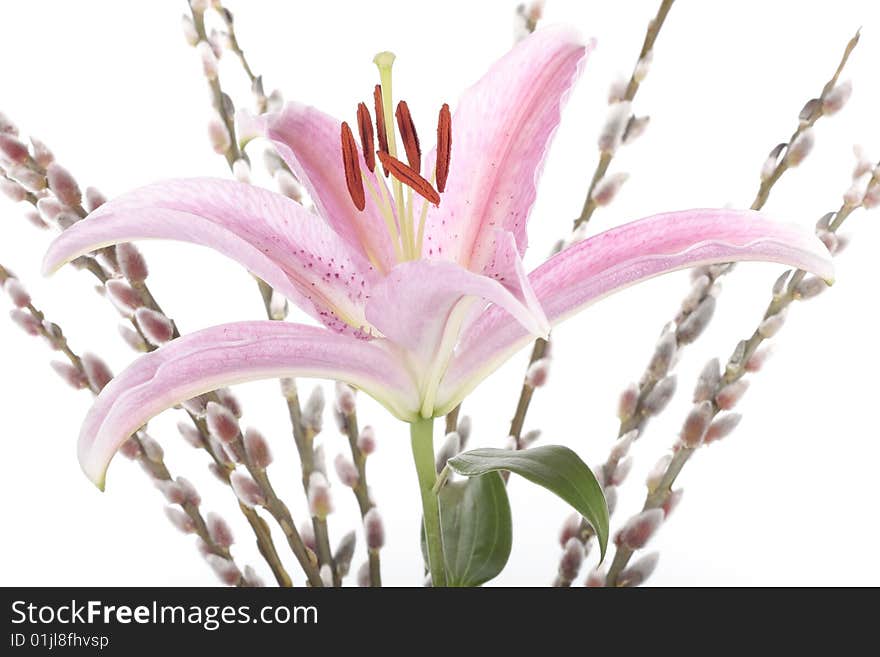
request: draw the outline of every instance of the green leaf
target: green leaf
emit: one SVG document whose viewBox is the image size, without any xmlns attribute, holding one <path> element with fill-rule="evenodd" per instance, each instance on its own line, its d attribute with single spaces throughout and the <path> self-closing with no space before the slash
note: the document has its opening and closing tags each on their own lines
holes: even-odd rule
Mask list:
<svg viewBox="0 0 880 657">
<path fill-rule="evenodd" d="M 447 573 L 447 585 L 452 586 L 478 586 L 498 575 L 507 563 L 512 548 L 512 525 L 510 508 L 504 483 L 499 473 L 489 472 L 488 474 L 446 484 L 439 492 L 441 529 Z"/>
<path fill-rule="evenodd" d="M 518 451 L 488 448 L 472 450 L 458 455 L 448 461 L 450 468 L 459 474 L 470 477 L 485 475 L 490 472 L 505 470 L 515 473 L 553 492 L 571 505 L 589 522 L 596 534 L 604 559 L 609 533 L 609 515 L 602 488 L 588 466 L 571 450 L 565 447 L 553 445 Z"/>
</svg>

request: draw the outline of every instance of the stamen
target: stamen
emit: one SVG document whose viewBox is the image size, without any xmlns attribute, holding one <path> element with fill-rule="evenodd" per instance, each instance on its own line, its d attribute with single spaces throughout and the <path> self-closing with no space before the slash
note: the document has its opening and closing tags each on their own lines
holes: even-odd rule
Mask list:
<svg viewBox="0 0 880 657">
<path fill-rule="evenodd" d="M 421 172 L 421 153 L 419 139 L 406 101 L 400 101 L 397 106 L 396 117 L 399 130 L 410 168 L 417 172 Z"/>
<path fill-rule="evenodd" d="M 374 89 L 374 106 L 376 118 L 376 128 L 379 150 L 388 154 L 388 143 L 386 127 L 384 115 L 382 91 L 381 85 L 377 84 Z M 387 168 L 384 171 L 386 178 L 389 173 Z"/>
<path fill-rule="evenodd" d="M 342 154 L 345 173 L 346 183 L 350 196 L 356 208 L 360 211 L 365 210 L 365 195 L 358 158 L 358 149 L 350 128 L 346 122 L 343 122 L 341 128 L 341 140 Z"/>
<path fill-rule="evenodd" d="M 358 120 L 359 133 L 365 162 L 370 172 L 374 172 L 375 168 L 375 152 L 372 121 L 368 108 L 364 103 L 359 103 L 357 116 Z"/>
<path fill-rule="evenodd" d="M 396 158 L 381 151 L 377 151 L 377 155 L 383 166 L 391 172 L 395 178 L 435 205 L 439 205 L 440 201 L 440 195 L 425 178 L 408 166 Z"/>
<path fill-rule="evenodd" d="M 444 192 L 448 176 L 450 163 L 451 145 L 451 117 L 448 104 L 444 104 L 441 109 L 439 115 L 437 133 L 436 176 L 437 188 L 440 192 Z"/>
<path fill-rule="evenodd" d="M 376 206 L 380 211 L 383 217 L 387 231 L 395 250 L 395 254 L 398 261 L 403 261 L 403 252 L 401 244 L 399 231 L 393 213 L 392 206 L 385 187 L 382 183 L 377 181 L 378 185 L 374 186 L 370 179 L 363 175 L 365 186 Z"/>
</svg>

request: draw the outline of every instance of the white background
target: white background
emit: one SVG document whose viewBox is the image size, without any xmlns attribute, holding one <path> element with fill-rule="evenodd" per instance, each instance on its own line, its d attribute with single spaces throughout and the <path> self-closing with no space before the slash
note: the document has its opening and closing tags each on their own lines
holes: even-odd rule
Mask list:
<svg viewBox="0 0 880 657">
<path fill-rule="evenodd" d="M 838 284 L 822 297 L 793 308 L 774 357 L 740 406 L 746 417 L 735 435 L 693 458 L 680 478 L 685 500 L 651 546 L 662 554 L 654 585 L 786 585 L 879 584 L 876 475 L 880 456 L 876 420 L 876 372 L 880 364 L 876 287 L 880 216 L 859 211 L 846 225 L 853 243 L 838 260 Z M 880 56 L 880 10 L 874 2 L 680 2 L 671 11 L 634 109 L 653 116 L 647 135 L 616 158 L 613 168 L 632 174 L 616 203 L 594 215 L 595 230 L 670 208 L 751 203 L 766 152 L 793 132 L 802 103 L 822 89 L 851 33 L 863 25 L 863 38 L 844 76 L 854 79 L 854 97 L 840 115 L 819 121 L 814 154 L 775 188 L 766 212 L 810 226 L 822 213 L 836 208 L 849 182 L 854 142 L 880 157 L 878 63 Z M 158 178 L 228 173 L 208 144 L 205 127 L 210 108 L 197 54 L 181 39 L 179 24 L 184 2 L 3 2 L 1 108 L 27 133 L 43 138 L 83 184 L 97 185 L 111 196 Z M 167 525 L 159 496 L 136 466 L 119 457 L 110 470 L 107 493 L 101 494 L 79 473 L 73 444 L 90 396 L 67 389 L 49 369 L 46 346 L 3 321 L 0 325 L 0 492 L 0 585 L 210 585 L 216 581 L 187 538 Z M 409 100 L 417 121 L 426 126 L 440 103 L 454 99 L 512 44 L 513 2 L 283 2 L 230 0 L 241 42 L 269 88 L 350 119 L 375 82 L 372 54 L 387 48 L 397 52 L 395 90 Z M 555 332 L 556 359 L 550 383 L 536 394 L 527 425 L 544 429 L 544 441 L 567 444 L 593 464 L 603 460 L 616 430 L 615 408 L 618 391 L 640 374 L 658 333 L 687 289 L 686 273 L 649 282 L 592 308 Z M 535 265 L 578 213 L 597 155 L 594 145 L 611 79 L 630 70 L 657 2 L 551 2 L 546 20 L 572 23 L 599 42 L 564 114 L 531 220 L 529 265 Z M 35 231 L 3 200 L 0 260 L 26 281 L 38 305 L 65 328 L 75 349 L 97 351 L 118 370 L 134 358 L 116 336 L 117 314 L 92 291 L 90 275 L 68 268 L 49 281 L 40 278 L 37 266 L 50 235 Z M 214 254 L 191 246 L 154 243 L 143 246 L 153 269 L 149 282 L 158 299 L 185 331 L 263 314 L 254 283 L 242 269 Z M 618 522 L 641 506 L 644 473 L 674 440 L 696 372 L 710 356 L 727 357 L 738 339 L 753 331 L 779 267 L 745 264 L 726 280 L 712 332 L 687 352 L 679 367 L 681 394 L 636 447 L 636 468 L 615 517 Z M 405 427 L 362 397 L 360 417 L 378 428 L 379 450 L 369 463 L 369 478 L 387 526 L 387 547 L 382 552 L 385 582 L 404 586 L 421 581 L 416 529 L 419 507 Z M 553 496 L 515 479 L 510 487 L 515 532 L 513 554 L 499 584 L 545 585 L 553 579 L 558 556 L 557 530 L 568 509 Z M 294 451 L 275 382 L 240 387 L 246 420 L 270 434 L 276 459 L 269 473 L 298 518 L 305 516 Z M 258 555 L 230 496 L 206 471 L 204 458 L 175 435 L 178 412 L 169 412 L 150 424 L 173 470 L 197 482 L 208 509 L 222 510 L 235 525 L 240 562 L 258 564 Z M 521 354 L 489 380 L 464 405 L 475 426 L 472 446 L 502 446 L 527 356 Z M 336 538 L 358 521 L 352 495 L 337 482 L 331 529 Z M 251 100 L 231 57 L 225 57 L 222 82 L 246 104 Z M 329 458 L 347 447 L 329 417 L 323 439 Z"/>
</svg>

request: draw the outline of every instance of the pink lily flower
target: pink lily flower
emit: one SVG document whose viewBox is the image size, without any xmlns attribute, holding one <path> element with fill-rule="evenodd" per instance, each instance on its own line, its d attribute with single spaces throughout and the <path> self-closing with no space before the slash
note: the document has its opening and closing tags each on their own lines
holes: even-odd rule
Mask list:
<svg viewBox="0 0 880 657">
<path fill-rule="evenodd" d="M 102 488 L 107 466 L 120 445 L 150 418 L 177 403 L 222 386 L 256 379 L 293 376 L 322 377 L 347 382 L 375 398 L 399 419 L 413 424 L 449 412 L 481 381 L 535 337 L 546 337 L 551 327 L 603 297 L 658 274 L 701 265 L 747 260 L 771 261 L 810 271 L 830 281 L 833 273 L 829 254 L 820 241 L 808 232 L 749 211 L 697 210 L 661 214 L 615 228 L 567 248 L 527 275 L 521 260 L 527 244 L 526 225 L 535 197 L 538 176 L 565 99 L 590 49 L 565 28 L 546 28 L 521 41 L 464 94 L 453 117 L 445 105 L 438 121 L 438 148 L 423 157 L 406 104 L 398 105 L 396 116 L 403 148 L 399 159 L 391 103 L 390 53 L 376 57 L 383 80 L 375 95 L 376 148 L 370 111 L 363 103 L 358 112 L 359 147 L 349 127 L 315 109 L 293 103 L 265 120 L 263 130 L 313 199 L 318 215 L 282 196 L 247 184 L 207 178 L 162 182 L 128 193 L 106 204 L 55 239 L 43 263 L 47 273 L 87 252 L 116 243 L 153 238 L 175 239 L 208 246 L 236 260 L 324 326 L 255 320 L 219 326 L 188 334 L 139 359 L 104 388 L 84 422 L 79 441 L 79 459 L 86 474 Z"/>
</svg>

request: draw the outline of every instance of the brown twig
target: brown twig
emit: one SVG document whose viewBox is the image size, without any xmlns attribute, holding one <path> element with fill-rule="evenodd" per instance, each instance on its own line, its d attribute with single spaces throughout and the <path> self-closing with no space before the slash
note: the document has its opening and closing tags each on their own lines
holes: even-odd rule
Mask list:
<svg viewBox="0 0 880 657">
<path fill-rule="evenodd" d="M 257 539 L 259 551 L 267 561 L 279 585 L 290 586 L 291 581 L 279 558 L 270 533 L 264 522 L 254 510 L 239 504 Z M 114 248 L 108 247 L 77 259 L 76 263 L 88 271 L 103 284 L 116 276 L 115 272 L 107 268 L 118 268 Z M 209 447 L 208 432 L 204 419 L 189 412 L 190 418 L 201 436 L 203 447 L 213 460 L 222 479 L 228 484 L 230 469 Z M 137 294 L 141 305 L 163 316 L 167 317 L 145 281 L 131 281 L 131 287 Z M 35 174 L 45 180 L 47 176 L 47 171 L 29 155 L 24 165 Z M 79 202 L 71 206 L 65 206 L 64 212 L 68 212 L 77 220 L 84 219 L 88 213 Z M 134 330 L 141 336 L 145 350 L 150 351 L 158 348 L 146 340 L 141 327 L 132 315 L 129 320 Z M 50 195 L 47 191 L 43 197 L 31 194 L 23 199 L 36 207 L 40 198 L 46 198 Z M 181 335 L 175 323 L 169 319 L 172 325 L 171 338 L 176 339 Z M 204 398 L 209 401 L 220 402 L 216 393 L 208 393 Z M 244 453 L 240 435 L 237 441 L 240 453 Z M 306 557 L 301 563 L 304 568 L 310 565 L 310 561 Z M 298 534 L 287 538 L 297 543 Z M 265 496 L 269 499 L 275 494 L 264 491 Z M 7 179 L 6 172 L 0 172 Z M 104 266 L 99 258 L 108 264 Z M 304 547 L 300 552 L 305 555 Z M 280 510 L 277 503 L 274 508 Z"/>
<path fill-rule="evenodd" d="M 664 508 L 673 492 L 672 487 L 684 466 L 697 450 L 707 442 L 711 442 L 711 422 L 737 402 L 742 393 L 736 388 L 730 388 L 742 381 L 747 372 L 759 369 L 760 365 L 750 365 L 759 347 L 774 335 L 790 305 L 795 301 L 810 298 L 822 290 L 823 281 L 808 278 L 807 271 L 797 270 L 782 280 L 784 287 L 777 282 L 772 299 L 764 313 L 758 326 L 748 338 L 738 343 L 724 369 L 723 373 L 710 389 L 700 395 L 701 403 L 708 404 L 703 422 L 702 432 L 699 436 L 691 437 L 693 447 L 679 442 L 669 463 L 658 478 L 659 482 L 649 490 L 641 511 Z M 636 549 L 620 543 L 606 577 L 606 586 L 619 586 L 627 584 L 620 579 Z M 853 211 L 862 206 L 860 201 L 853 203 L 845 200 L 837 211 L 828 215 L 821 220 L 819 230 L 833 236 Z M 874 178 L 871 185 L 880 191 L 880 183 Z"/>
<path fill-rule="evenodd" d="M 656 15 L 650 22 L 635 66 L 622 100 L 631 102 L 637 94 L 643 75 L 639 73 L 639 64 L 649 57 L 674 0 L 662 0 Z M 574 230 L 589 221 L 597 206 L 593 198 L 596 185 L 603 179 L 614 157 L 614 149 L 602 149 L 599 161 L 591 179 L 581 215 L 574 222 Z M 535 388 L 524 379 L 508 435 L 512 437 L 516 448 L 520 449 L 523 428 Z M 527 365 L 530 366 L 545 355 L 549 343 L 542 339 L 536 339 Z"/>
<path fill-rule="evenodd" d="M 656 368 L 656 360 L 663 340 L 637 383 L 622 394 L 634 395 L 621 417 L 617 438 L 621 439 L 632 432 L 633 440 L 641 438 L 650 419 L 661 412 L 672 395 L 675 387 L 674 377 L 670 374 L 676 359 L 669 357 L 665 367 Z M 833 75 L 825 84 L 819 97 L 808 102 L 801 114 L 798 124 L 784 150 L 778 147 L 771 152 L 772 167 L 762 172 L 762 179 L 751 209 L 760 210 L 767 201 L 772 190 L 783 174 L 799 164 L 805 153 L 798 154 L 790 148 L 823 116 L 829 113 L 822 102 L 836 86 L 840 75 L 859 39 L 858 31 L 847 44 Z M 719 288 L 714 283 L 734 269 L 732 265 L 719 265 L 699 269 L 693 286 L 668 330 L 672 335 L 672 354 L 676 354 L 699 337 L 711 321 Z M 620 461 L 613 449 L 600 471 L 608 487 Z M 590 526 L 583 521 L 577 538 L 587 547 L 594 534 Z"/>
<path fill-rule="evenodd" d="M 101 389 L 98 382 L 88 375 L 83 360 L 71 347 L 60 326 L 53 322 L 49 322 L 44 313 L 29 300 L 26 305 L 20 307 L 34 319 L 34 327 L 38 334 L 47 340 L 53 350 L 63 354 L 77 373 L 84 386 L 97 396 Z M 212 536 L 198 504 L 190 499 L 184 499 L 176 503 L 190 520 L 193 532 L 203 541 L 206 550 L 211 554 L 218 556 L 234 565 L 234 560 L 228 548 L 217 543 Z M 144 434 L 139 432 L 130 439 L 136 447 L 136 452 L 133 456 L 154 481 L 163 482 L 174 482 L 175 480 L 164 461 L 162 454 L 150 453 L 144 447 Z M 7 280 L 15 277 L 4 267 L 0 264 L 0 289 L 4 286 Z M 252 586 L 244 575 L 240 575 L 235 586 Z"/>
<path fill-rule="evenodd" d="M 635 66 L 627 84 L 622 100 L 629 102 L 633 101 L 640 87 L 641 79 L 639 72 L 639 64 L 650 58 L 657 38 L 668 14 L 675 0 L 662 0 L 655 17 L 649 22 L 648 28 Z M 573 224 L 573 230 L 577 229 L 582 225 L 588 223 L 597 207 L 593 194 L 597 185 L 604 177 L 615 156 L 615 150 L 603 150 L 596 168 L 591 178 L 581 213 Z"/>
<path fill-rule="evenodd" d="M 348 414 L 340 413 L 343 421 L 343 431 L 348 438 L 352 459 L 357 470 L 358 478 L 352 489 L 358 504 L 362 520 L 375 505 L 370 498 L 367 479 L 366 466 L 367 456 L 360 447 L 358 441 L 360 435 L 356 410 Z M 376 587 L 382 587 L 380 556 L 379 549 L 368 549 L 368 562 L 370 585 Z"/>
</svg>

